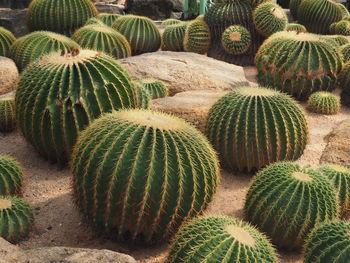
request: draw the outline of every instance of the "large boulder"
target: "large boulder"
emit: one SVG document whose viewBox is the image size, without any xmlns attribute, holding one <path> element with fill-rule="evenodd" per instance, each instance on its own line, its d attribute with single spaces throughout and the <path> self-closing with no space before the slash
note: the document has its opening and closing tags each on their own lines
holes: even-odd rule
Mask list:
<svg viewBox="0 0 350 263">
<path fill-rule="evenodd" d="M 0 8 L 9 8 L 18 9 L 27 8 L 29 5 L 31 1 L 32 0 L 0 0 Z"/>
<path fill-rule="evenodd" d="M 4 27 L 11 31 L 16 37 L 20 37 L 29 33 L 29 31 L 26 24 L 26 15 L 27 9 L 16 9 L 4 8 L 0 8 L 0 26 Z"/>
<path fill-rule="evenodd" d="M 155 20 L 160 20 L 165 19 L 170 17 L 174 17 L 174 13 L 183 12 L 184 0 L 125 0 L 125 7 L 126 13 L 141 15 L 149 17 Z"/>
<path fill-rule="evenodd" d="M 124 6 L 116 4 L 108 3 L 96 3 L 95 5 L 97 9 L 100 13 L 120 14 L 123 15 L 124 13 Z"/>
<path fill-rule="evenodd" d="M 18 70 L 14 61 L 6 57 L 1 57 L 0 55 L 0 95 L 2 95 L 15 90 L 17 88 L 17 84 L 19 80 L 19 74 Z"/>
<path fill-rule="evenodd" d="M 239 66 L 216 60 L 212 58 L 194 53 L 180 52 L 159 51 L 152 53 L 148 53 L 119 60 L 125 69 L 126 68 L 135 79 L 146 78 L 155 78 L 163 81 L 168 86 L 170 95 L 185 91 L 194 90 L 228 90 L 235 86 L 250 85 L 245 76 L 243 68 Z"/>
</svg>

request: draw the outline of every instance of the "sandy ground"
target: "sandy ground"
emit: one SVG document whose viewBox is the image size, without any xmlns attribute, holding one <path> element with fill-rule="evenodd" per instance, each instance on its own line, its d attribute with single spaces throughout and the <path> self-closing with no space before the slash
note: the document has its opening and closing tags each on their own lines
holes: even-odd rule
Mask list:
<svg viewBox="0 0 350 263">
<path fill-rule="evenodd" d="M 122 244 L 115 243 L 95 235 L 82 221 L 77 209 L 72 202 L 71 193 L 71 177 L 68 169 L 59 170 L 56 165 L 52 165 L 40 157 L 36 152 L 23 138 L 18 131 L 7 135 L 0 134 L 0 154 L 7 154 L 12 156 L 22 163 L 26 179 L 26 185 L 24 191 L 24 197 L 32 206 L 35 212 L 35 226 L 28 239 L 22 241 L 19 245 L 24 248 L 32 248 L 46 246 L 65 246 L 108 249 L 130 254 L 141 262 L 162 262 L 166 254 L 167 243 L 157 247 L 144 249 L 144 248 L 127 247 Z M 223 214 L 235 217 L 242 218 L 242 211 L 245 197 L 251 177 L 247 175 L 233 175 L 222 170 L 222 179 L 216 195 L 207 212 L 211 214 Z M 304 154 L 299 162 L 304 164 L 317 165 L 326 144 L 323 139 L 333 128 L 340 121 L 350 117 L 350 110 L 343 108 L 340 114 L 333 116 L 327 116 L 308 113 L 308 118 L 310 129 L 310 139 Z M 300 253 L 287 253 L 280 251 L 282 262 L 289 263 L 303 262 Z"/>
</svg>

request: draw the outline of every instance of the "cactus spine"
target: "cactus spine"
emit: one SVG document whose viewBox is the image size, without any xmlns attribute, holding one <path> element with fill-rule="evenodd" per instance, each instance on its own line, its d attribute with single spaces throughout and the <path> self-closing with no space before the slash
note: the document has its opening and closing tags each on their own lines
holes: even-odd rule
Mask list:
<svg viewBox="0 0 350 263">
<path fill-rule="evenodd" d="M 162 50 L 171 51 L 184 51 L 184 40 L 185 36 L 186 28 L 188 24 L 187 22 L 182 22 L 182 23 L 171 25 L 166 27 L 162 35 Z"/>
<path fill-rule="evenodd" d="M 14 35 L 9 31 L 3 27 L 0 27 L 0 56 L 2 56 L 7 57 L 9 52 L 10 47 L 16 39 Z"/>
<path fill-rule="evenodd" d="M 200 54 L 204 54 L 208 52 L 210 45 L 211 40 L 211 36 L 209 27 L 203 19 L 198 19 L 197 17 L 197 19 L 189 23 L 187 27 L 186 28 L 184 38 L 184 50 L 187 52 L 191 52 Z"/>
<path fill-rule="evenodd" d="M 22 194 L 21 193 L 23 182 L 23 172 L 18 162 L 16 161 L 12 158 L 8 156 L 0 155 L 0 196 L 9 196 Z"/>
<path fill-rule="evenodd" d="M 350 62 L 350 44 L 346 44 L 342 46 L 340 51 L 341 51 L 342 56 L 344 64 L 345 63 Z"/>
<path fill-rule="evenodd" d="M 249 48 L 251 45 L 251 37 L 250 33 L 247 29 L 243 27 L 238 25 L 234 25 L 227 28 L 224 32 L 222 36 L 222 45 L 226 52 L 230 54 L 237 55 L 245 53 Z"/>
<path fill-rule="evenodd" d="M 330 27 L 330 29 L 331 33 L 336 34 L 347 36 L 349 36 L 350 34 L 350 21 L 344 20 L 342 20 L 336 23 L 333 23 Z"/>
<path fill-rule="evenodd" d="M 122 16 L 123 15 L 117 14 L 101 13 L 96 17 L 99 19 L 106 25 L 110 27 L 112 27 L 112 26 L 116 20 Z"/>
<path fill-rule="evenodd" d="M 13 97 L 9 97 L 5 96 L 7 97 L 0 97 L 0 132 L 11 132 L 15 129 L 16 125 L 15 114 L 15 106 Z"/>
<path fill-rule="evenodd" d="M 150 78 L 146 78 L 148 79 L 141 79 L 137 81 L 140 84 L 147 90 L 148 90 L 151 95 L 152 99 L 155 99 L 165 97 L 168 95 L 168 89 L 162 81 L 156 79 Z"/>
<path fill-rule="evenodd" d="M 336 114 L 339 112 L 340 108 L 340 99 L 331 93 L 327 92 L 314 92 L 309 98 L 307 104 L 309 110 L 316 113 L 325 114 Z"/>
<path fill-rule="evenodd" d="M 177 19 L 167 19 L 163 21 L 162 24 L 162 25 L 167 26 L 177 24 L 182 23 L 182 21 Z"/>
<path fill-rule="evenodd" d="M 141 82 L 137 81 L 133 81 L 133 83 L 132 83 L 135 88 L 135 89 L 137 96 L 137 107 L 135 108 L 144 109 L 148 109 L 150 108 L 150 104 L 152 97 L 150 92 L 144 86 Z"/>
</svg>

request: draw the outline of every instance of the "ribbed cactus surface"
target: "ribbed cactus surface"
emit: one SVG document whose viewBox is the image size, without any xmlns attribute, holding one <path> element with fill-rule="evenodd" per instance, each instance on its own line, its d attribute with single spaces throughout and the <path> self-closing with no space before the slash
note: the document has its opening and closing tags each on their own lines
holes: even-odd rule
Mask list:
<svg viewBox="0 0 350 263">
<path fill-rule="evenodd" d="M 200 54 L 204 54 L 207 53 L 210 46 L 211 38 L 210 30 L 209 27 L 204 20 L 205 19 L 196 19 L 191 22 L 187 25 L 184 37 L 184 50 L 187 52 L 191 52 Z"/>
<path fill-rule="evenodd" d="M 308 109 L 313 112 L 323 114 L 336 114 L 339 112 L 340 108 L 340 99 L 336 96 L 329 92 L 324 92 L 320 91 L 322 92 L 316 92 L 311 95 L 308 100 L 307 105 Z"/>
<path fill-rule="evenodd" d="M 350 62 L 350 44 L 346 44 L 342 46 L 340 50 L 342 55 L 343 61 L 345 63 Z"/>
<path fill-rule="evenodd" d="M 96 17 L 91 17 L 93 18 L 88 19 L 85 24 L 84 26 L 91 25 L 93 25 L 106 26 L 106 25 L 103 21 Z"/>
<path fill-rule="evenodd" d="M 182 21 L 177 19 L 175 19 L 169 18 L 171 19 L 167 19 L 162 22 L 162 25 L 167 26 L 176 24 L 181 23 L 182 23 Z"/>
<path fill-rule="evenodd" d="M 69 36 L 77 29 L 84 25 L 89 18 L 97 16 L 98 12 L 91 0 L 33 0 L 29 6 L 27 16 L 27 24 L 30 30 L 30 31 L 47 30 L 63 34 Z"/>
<path fill-rule="evenodd" d="M 289 6 L 291 14 L 294 19 L 294 20 L 298 20 L 298 13 L 299 5 L 301 4 L 302 0 L 290 0 L 290 2 Z"/>
<path fill-rule="evenodd" d="M 211 200 L 218 183 L 218 162 L 214 151 L 204 136 L 196 129 L 181 119 L 162 113 L 145 110 L 121 110 L 111 114 L 107 114 L 97 120 L 81 133 L 74 152 L 72 161 L 73 185 L 76 201 L 83 214 L 89 219 L 95 227 L 115 238 L 132 242 L 149 243 L 155 243 L 169 238 L 185 219 L 191 218 L 201 213 Z"/>
<path fill-rule="evenodd" d="M 224 32 L 222 36 L 222 45 L 226 52 L 230 54 L 237 55 L 245 53 L 250 47 L 251 45 L 251 37 L 250 33 L 245 27 L 237 25 L 233 25 L 233 26 L 228 27 Z"/>
<path fill-rule="evenodd" d="M 256 87 L 241 87 L 235 89 L 220 99 L 213 105 L 208 114 L 206 133 L 213 146 L 219 153 L 220 159 L 226 167 L 232 170 L 248 171 L 257 170 L 271 163 L 282 160 L 295 160 L 299 158 L 303 152 L 306 146 L 308 134 L 308 125 L 304 114 L 300 106 L 291 98 L 287 95 L 271 89 Z"/>
<path fill-rule="evenodd" d="M 151 78 L 147 78 L 145 79 L 141 79 L 136 82 L 140 83 L 146 90 L 148 90 L 151 95 L 152 99 L 155 99 L 165 97 L 168 95 L 168 89 L 165 84 L 160 80 Z"/>
<path fill-rule="evenodd" d="M 105 24 L 110 27 L 112 27 L 112 26 L 116 20 L 122 16 L 123 15 L 117 14 L 101 13 L 96 17 L 99 19 Z"/>
<path fill-rule="evenodd" d="M 341 72 L 338 77 L 338 84 L 341 89 L 342 89 L 341 96 L 341 101 L 342 105 L 344 105 L 348 107 L 350 107 L 350 62 L 346 62 L 348 63 L 345 63 Z"/>
<path fill-rule="evenodd" d="M 240 263 L 244 262 L 267 263 L 278 263 L 279 260 L 275 250 L 265 236 L 252 226 L 247 223 L 232 218 L 221 216 L 209 216 L 205 217 L 200 217 L 192 220 L 186 224 L 180 229 L 173 242 L 170 248 L 170 252 L 165 263 L 198 263 L 221 262 Z"/>
<path fill-rule="evenodd" d="M 21 193 L 21 189 L 23 184 L 23 172 L 18 162 L 12 158 L 8 156 L 2 155 L 0 155 L 0 196 L 4 196 L 17 195 Z"/>
<path fill-rule="evenodd" d="M 145 88 L 144 84 L 138 81 L 133 81 L 132 83 L 135 88 L 137 105 L 136 108 L 143 109 L 148 109 L 150 108 L 150 104 L 152 97 L 150 91 Z"/>
<path fill-rule="evenodd" d="M 16 95 L 16 112 L 18 124 L 25 138 L 44 156 L 51 161 L 63 163 L 67 161 L 78 134 L 83 129 L 93 120 L 99 117 L 102 113 L 123 108 L 136 107 L 136 94 L 127 72 L 119 65 L 117 61 L 104 54 L 89 50 L 78 50 L 74 49 L 69 52 L 59 52 L 48 55 L 28 66 L 21 76 Z"/>
<path fill-rule="evenodd" d="M 330 32 L 334 34 L 337 34 L 346 36 L 350 36 L 350 21 L 344 20 L 342 20 L 336 23 L 333 23 L 330 27 Z"/>
<path fill-rule="evenodd" d="M 0 56 L 2 56 L 7 57 L 9 53 L 10 47 L 16 39 L 14 35 L 8 30 L 3 27 L 0 27 Z"/>
<path fill-rule="evenodd" d="M 305 26 L 297 23 L 288 23 L 285 30 L 288 31 L 305 32 L 303 33 L 307 32 L 307 30 Z"/>
<path fill-rule="evenodd" d="M 343 18 L 349 16 L 350 14 L 348 10 L 345 6 L 346 5 L 340 4 L 342 3 L 338 3 L 336 4 L 339 9 L 341 10 L 342 16 Z"/>
<path fill-rule="evenodd" d="M 184 51 L 184 42 L 185 34 L 188 23 L 189 22 L 181 22 L 183 23 L 174 24 L 166 27 L 162 35 L 162 50 L 171 51 Z"/>
<path fill-rule="evenodd" d="M 294 249 L 298 249 L 302 247 L 307 237 L 314 227 L 321 223 L 338 218 L 339 208 L 336 194 L 332 183 L 319 172 L 315 170 L 304 168 L 295 163 L 287 162 L 281 162 L 269 166 L 261 171 L 254 177 L 246 197 L 245 208 L 246 219 L 268 235 L 277 246 L 286 248 L 290 250 Z"/>
<path fill-rule="evenodd" d="M 347 37 L 342 35 L 326 35 L 322 38 L 325 40 L 329 40 L 329 43 L 334 46 L 340 49 L 343 45 L 349 44 L 349 41 Z"/>
<path fill-rule="evenodd" d="M 0 97 L 0 132 L 10 132 L 14 130 L 16 126 L 15 107 L 15 105 L 13 97 L 11 97 L 5 96 L 7 97 Z"/>
</svg>

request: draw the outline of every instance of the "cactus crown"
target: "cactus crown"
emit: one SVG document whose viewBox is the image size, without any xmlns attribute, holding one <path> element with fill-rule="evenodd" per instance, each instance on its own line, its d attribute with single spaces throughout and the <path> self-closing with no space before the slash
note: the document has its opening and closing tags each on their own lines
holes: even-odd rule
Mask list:
<svg viewBox="0 0 350 263">
<path fill-rule="evenodd" d="M 10 200 L 6 199 L 0 199 L 0 211 L 3 210 L 4 210 L 8 209 L 12 207 L 12 202 Z"/>
</svg>

